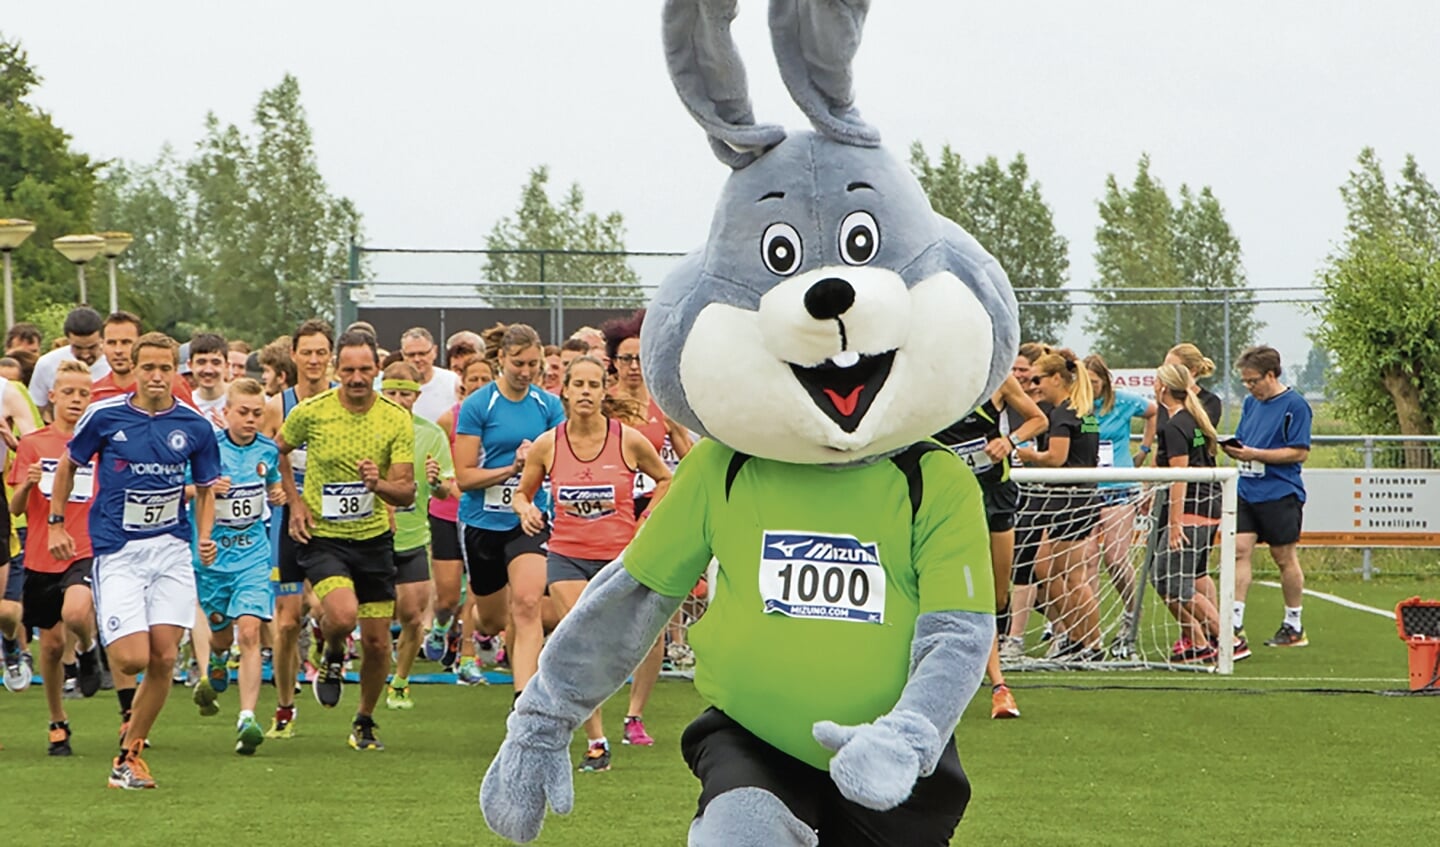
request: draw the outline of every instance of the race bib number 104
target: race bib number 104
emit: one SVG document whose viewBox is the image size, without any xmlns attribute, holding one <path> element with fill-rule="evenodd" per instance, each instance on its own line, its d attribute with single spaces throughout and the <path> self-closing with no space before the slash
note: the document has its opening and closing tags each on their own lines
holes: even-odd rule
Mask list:
<svg viewBox="0 0 1440 847">
<path fill-rule="evenodd" d="M 884 624 L 886 581 L 876 543 L 862 542 L 850 536 L 778 531 L 766 531 L 764 535 L 759 574 L 759 589 L 765 612 L 800 618 L 814 618 L 866 623 Z"/>
</svg>

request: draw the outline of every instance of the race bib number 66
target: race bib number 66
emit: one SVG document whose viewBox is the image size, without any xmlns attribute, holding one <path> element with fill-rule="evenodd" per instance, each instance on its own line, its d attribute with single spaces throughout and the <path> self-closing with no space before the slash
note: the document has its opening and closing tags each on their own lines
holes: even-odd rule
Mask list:
<svg viewBox="0 0 1440 847">
<path fill-rule="evenodd" d="M 759 574 L 759 589 L 765 612 L 800 618 L 815 618 L 879 624 L 884 622 L 886 580 L 876 544 L 859 541 L 852 536 L 767 530 L 764 534 Z"/>
</svg>

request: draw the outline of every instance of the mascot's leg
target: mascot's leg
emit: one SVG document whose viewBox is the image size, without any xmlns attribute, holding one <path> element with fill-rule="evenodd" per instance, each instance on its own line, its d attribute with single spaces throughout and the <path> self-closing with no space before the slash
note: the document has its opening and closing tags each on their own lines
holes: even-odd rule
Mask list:
<svg viewBox="0 0 1440 847">
<path fill-rule="evenodd" d="M 703 814 L 695 819 L 690 828 L 688 847 L 816 847 L 818 840 L 813 830 L 793 815 L 783 801 L 763 788 L 747 787 L 730 790 L 710 801 Z"/>
<path fill-rule="evenodd" d="M 831 787 L 828 775 L 784 754 L 759 739 L 722 712 L 712 707 L 700 715 L 682 734 L 681 747 L 685 761 L 702 785 L 696 817 L 689 832 L 689 847 L 815 847 L 818 843 L 814 822 L 818 819 L 819 797 Z"/>
</svg>

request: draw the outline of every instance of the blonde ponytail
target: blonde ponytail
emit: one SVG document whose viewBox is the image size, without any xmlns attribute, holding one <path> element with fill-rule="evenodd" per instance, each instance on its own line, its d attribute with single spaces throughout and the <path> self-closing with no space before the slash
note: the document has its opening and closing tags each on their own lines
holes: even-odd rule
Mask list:
<svg viewBox="0 0 1440 847">
<path fill-rule="evenodd" d="M 1156 380 L 1172 399 L 1182 401 L 1185 409 L 1189 413 L 1205 436 L 1207 454 L 1213 457 L 1217 451 L 1218 435 L 1197 395 L 1189 390 L 1192 378 L 1186 366 L 1171 364 L 1161 366 L 1156 373 Z"/>
</svg>

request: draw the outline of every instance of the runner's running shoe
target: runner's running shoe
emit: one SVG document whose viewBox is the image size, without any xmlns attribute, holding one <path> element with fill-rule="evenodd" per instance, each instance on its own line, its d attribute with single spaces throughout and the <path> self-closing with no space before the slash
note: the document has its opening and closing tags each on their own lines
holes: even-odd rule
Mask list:
<svg viewBox="0 0 1440 847">
<path fill-rule="evenodd" d="M 294 737 L 293 725 L 298 711 L 296 705 L 277 707 L 270 729 L 265 733 L 267 738 L 278 739 L 288 739 Z"/>
<path fill-rule="evenodd" d="M 4 674 L 3 678 L 4 686 L 9 690 L 17 693 L 26 689 L 30 685 L 33 675 L 30 665 L 24 661 L 24 656 L 20 650 L 6 650 L 4 660 Z"/>
<path fill-rule="evenodd" d="M 627 745 L 646 746 L 651 746 L 655 743 L 653 738 L 648 735 L 642 718 L 637 716 L 627 716 L 624 720 L 624 728 L 622 742 Z"/>
<path fill-rule="evenodd" d="M 329 708 L 336 706 L 340 701 L 344 685 L 344 673 L 343 662 L 338 660 L 325 663 L 316 676 L 312 686 L 315 698 L 320 705 Z"/>
<path fill-rule="evenodd" d="M 610 770 L 610 750 L 606 742 L 595 742 L 588 747 L 585 757 L 577 769 L 582 772 L 602 772 Z"/>
<path fill-rule="evenodd" d="M 1237 636 L 1234 643 L 1233 654 L 1234 661 L 1240 661 L 1251 656 L 1252 652 L 1245 638 Z"/>
<path fill-rule="evenodd" d="M 489 684 L 480 666 L 473 657 L 462 657 L 459 668 L 456 673 L 456 682 L 461 685 L 472 686 Z"/>
<path fill-rule="evenodd" d="M 193 700 L 199 708 L 199 712 L 202 716 L 209 717 L 218 714 L 220 709 L 217 703 L 218 697 L 216 691 L 208 678 L 202 678 L 195 686 L 193 694 Z"/>
<path fill-rule="evenodd" d="M 1002 684 L 994 687 L 992 694 L 992 719 L 1011 719 L 1020 717 L 1020 711 L 1008 686 Z"/>
<path fill-rule="evenodd" d="M 210 685 L 215 693 L 222 693 L 228 688 L 229 678 L 229 669 L 226 654 L 216 654 L 212 653 L 209 662 L 207 674 Z"/>
<path fill-rule="evenodd" d="M 349 737 L 348 742 L 350 747 L 358 751 L 381 751 L 385 749 L 383 744 L 375 734 L 377 727 L 372 718 L 368 716 L 357 715 L 352 725 L 352 732 Z"/>
<path fill-rule="evenodd" d="M 239 722 L 237 729 L 237 736 L 235 752 L 242 755 L 253 755 L 266 736 L 253 716 L 247 716 Z"/>
<path fill-rule="evenodd" d="M 113 760 L 111 772 L 108 783 L 109 787 L 131 790 L 148 789 L 156 789 L 156 784 L 150 773 L 147 765 L 141 756 L 142 748 L 141 744 L 134 744 L 121 756 Z"/>
<path fill-rule="evenodd" d="M 90 650 L 80 653 L 78 664 L 78 685 L 81 695 L 86 698 L 92 697 L 102 689 L 102 671 L 98 641 Z"/>
<path fill-rule="evenodd" d="M 390 684 L 387 690 L 386 707 L 391 710 L 412 710 L 414 703 L 410 696 L 410 687 L 406 685 L 398 688 Z"/>
<path fill-rule="evenodd" d="M 422 647 L 424 658 L 430 661 L 439 661 L 445 656 L 448 640 L 447 628 L 438 628 L 432 627 L 425 637 Z"/>
<path fill-rule="evenodd" d="M 1264 642 L 1266 646 L 1277 647 L 1303 647 L 1308 645 L 1308 638 L 1303 630 L 1296 630 L 1288 624 L 1282 624 L 1273 637 Z"/>
<path fill-rule="evenodd" d="M 67 721 L 51 722 L 49 726 L 49 738 L 48 755 L 63 757 L 73 755 L 70 743 L 71 731 Z"/>
</svg>

